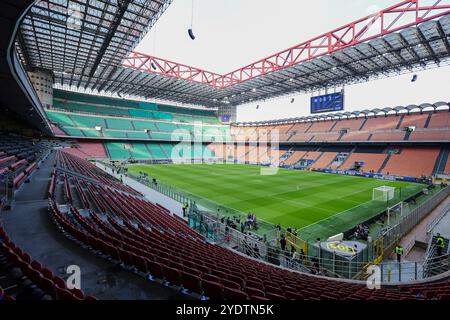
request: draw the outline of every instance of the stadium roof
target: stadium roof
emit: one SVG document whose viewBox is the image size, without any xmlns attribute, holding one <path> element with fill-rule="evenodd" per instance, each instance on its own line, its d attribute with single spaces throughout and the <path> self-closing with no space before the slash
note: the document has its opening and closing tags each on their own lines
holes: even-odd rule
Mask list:
<svg viewBox="0 0 450 320">
<path fill-rule="evenodd" d="M 63 86 L 70 86 L 92 91 L 100 91 L 214 107 L 226 104 L 237 105 L 292 94 L 366 81 L 375 75 L 388 76 L 447 64 L 450 60 L 450 0 L 408 0 L 324 34 L 225 75 L 202 70 L 167 60 L 132 51 L 145 34 L 170 4 L 172 0 L 123 0 L 113 1 L 97 0 L 85 1 L 48 0 L 38 2 L 25 18 L 17 40 L 20 57 L 26 67 L 48 69 L 54 72 L 56 82 Z"/>
</svg>

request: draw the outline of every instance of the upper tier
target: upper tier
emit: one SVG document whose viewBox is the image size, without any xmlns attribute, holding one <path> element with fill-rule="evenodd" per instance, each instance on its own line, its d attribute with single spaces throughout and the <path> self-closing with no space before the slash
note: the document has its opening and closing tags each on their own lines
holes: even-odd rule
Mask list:
<svg viewBox="0 0 450 320">
<path fill-rule="evenodd" d="M 55 90 L 54 97 L 54 108 L 46 110 L 49 120 L 57 125 L 53 128 L 55 135 L 67 135 L 73 137 L 102 138 L 111 139 L 151 140 L 162 141 L 185 140 L 193 136 L 197 138 L 202 137 L 204 141 L 221 141 L 225 136 L 229 136 L 229 127 L 221 125 L 213 111 L 160 105 L 152 103 L 88 95 L 60 90 Z"/>
<path fill-rule="evenodd" d="M 58 90 L 54 90 L 54 108 L 68 111 L 116 116 L 132 117 L 150 119 L 185 122 L 191 122 L 198 121 L 210 123 L 219 123 L 218 119 L 214 111 L 163 105 L 146 102 L 112 98 L 100 96 L 89 95 L 67 91 Z"/>
</svg>

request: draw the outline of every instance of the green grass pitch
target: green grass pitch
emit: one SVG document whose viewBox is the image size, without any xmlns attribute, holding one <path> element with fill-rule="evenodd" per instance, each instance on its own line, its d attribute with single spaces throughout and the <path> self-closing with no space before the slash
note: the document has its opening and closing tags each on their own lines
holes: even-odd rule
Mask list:
<svg viewBox="0 0 450 320">
<path fill-rule="evenodd" d="M 151 177 L 165 184 L 175 187 L 205 200 L 197 202 L 213 210 L 215 205 L 229 208 L 244 213 L 252 212 L 256 214 L 258 219 L 275 224 L 280 224 L 284 227 L 291 227 L 299 229 L 300 236 L 305 239 L 311 239 L 328 237 L 347 230 L 353 226 L 373 216 L 387 207 L 387 204 L 379 201 L 372 201 L 372 194 L 373 188 L 385 185 L 396 187 L 396 199 L 392 200 L 389 205 L 399 202 L 400 195 L 404 198 L 420 192 L 423 186 L 418 184 L 380 180 L 368 178 L 320 173 L 318 172 L 281 169 L 274 175 L 260 175 L 261 167 L 249 165 L 219 164 L 193 164 L 191 165 L 154 165 L 130 166 L 129 171 L 134 173 L 145 172 Z"/>
</svg>

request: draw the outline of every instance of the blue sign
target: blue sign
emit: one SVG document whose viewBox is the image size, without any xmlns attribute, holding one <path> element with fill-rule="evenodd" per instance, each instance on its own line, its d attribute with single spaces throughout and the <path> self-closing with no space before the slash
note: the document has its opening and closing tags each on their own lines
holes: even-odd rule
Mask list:
<svg viewBox="0 0 450 320">
<path fill-rule="evenodd" d="M 231 118 L 231 116 L 229 115 L 222 115 L 221 118 L 221 122 L 226 123 L 230 122 Z"/>
<path fill-rule="evenodd" d="M 311 99 L 311 114 L 319 113 L 332 112 L 340 111 L 344 110 L 344 95 L 343 91 L 338 93 L 333 93 L 325 95 L 313 97 Z"/>
</svg>

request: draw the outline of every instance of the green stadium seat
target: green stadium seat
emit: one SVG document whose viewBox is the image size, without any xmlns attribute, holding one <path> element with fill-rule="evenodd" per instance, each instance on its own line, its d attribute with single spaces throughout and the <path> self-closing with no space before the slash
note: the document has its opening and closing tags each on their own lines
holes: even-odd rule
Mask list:
<svg viewBox="0 0 450 320">
<path fill-rule="evenodd" d="M 130 152 L 125 148 L 126 144 L 122 143 L 112 142 L 105 143 L 105 144 L 110 157 L 113 160 L 120 160 L 129 159 L 131 156 Z"/>
<path fill-rule="evenodd" d="M 63 131 L 70 136 L 79 137 L 83 137 L 85 136 L 82 131 L 82 130 L 74 128 L 62 127 Z"/>
<path fill-rule="evenodd" d="M 135 130 L 133 126 L 132 121 L 124 119 L 111 118 L 107 118 L 106 120 L 107 126 L 108 129 L 125 130 Z"/>
<path fill-rule="evenodd" d="M 172 140 L 172 134 L 170 133 L 152 132 L 151 131 L 150 135 L 152 139 L 157 140 Z"/>
<path fill-rule="evenodd" d="M 155 126 L 155 122 L 147 121 L 133 120 L 132 122 L 136 130 L 141 130 L 143 131 L 147 129 L 151 131 L 159 131 L 159 129 Z"/>
<path fill-rule="evenodd" d="M 101 137 L 103 136 L 101 132 L 96 130 L 81 130 L 86 137 Z"/>
<path fill-rule="evenodd" d="M 145 143 L 134 143 L 133 142 L 132 147 L 129 151 L 130 151 L 132 157 L 136 159 L 154 159 L 147 148 Z"/>
<path fill-rule="evenodd" d="M 103 132 L 104 137 L 115 138 L 128 138 L 127 134 L 126 132 L 118 131 L 113 131 L 107 130 Z"/>
<path fill-rule="evenodd" d="M 129 112 L 129 116 L 139 118 L 144 118 L 153 119 L 154 117 L 153 113 L 149 111 L 146 110 L 130 109 L 127 111 Z"/>
<path fill-rule="evenodd" d="M 127 132 L 127 134 L 128 138 L 133 139 L 143 139 L 147 140 L 149 139 L 149 135 L 147 133 L 143 132 Z"/>
<path fill-rule="evenodd" d="M 75 126 L 75 125 L 69 115 L 62 113 L 50 111 L 47 111 L 47 114 L 50 120 L 59 124 L 63 126 Z"/>
<path fill-rule="evenodd" d="M 97 126 L 99 126 L 103 128 L 105 127 L 105 123 L 103 118 L 100 117 L 76 115 L 70 115 L 70 117 L 73 121 L 76 127 L 94 128 Z"/>
<path fill-rule="evenodd" d="M 147 144 L 147 147 L 148 149 L 151 153 L 154 159 L 169 159 L 161 148 L 159 144 Z"/>
</svg>

